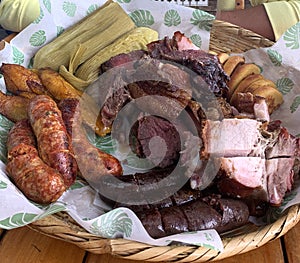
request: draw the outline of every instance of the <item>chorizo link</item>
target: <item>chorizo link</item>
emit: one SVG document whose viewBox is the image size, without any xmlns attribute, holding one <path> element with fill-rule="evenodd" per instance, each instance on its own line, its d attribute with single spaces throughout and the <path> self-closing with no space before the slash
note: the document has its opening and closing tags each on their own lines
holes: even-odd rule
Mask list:
<svg viewBox="0 0 300 263">
<path fill-rule="evenodd" d="M 55 101 L 47 95 L 38 95 L 30 101 L 28 116 L 35 135 L 37 139 L 39 153 L 42 160 L 51 167 L 58 171 L 63 177 L 66 187 L 68 187 L 74 183 L 77 173 L 77 164 L 71 148 L 71 140 L 67 132 L 60 112 Z"/>
<path fill-rule="evenodd" d="M 80 101 L 75 98 L 68 98 L 61 101 L 58 106 L 62 114 L 62 117 L 69 135 L 72 139 L 72 147 L 78 164 L 79 170 L 82 176 L 91 183 L 98 180 L 99 176 L 106 175 L 113 175 L 118 176 L 122 174 L 123 170 L 121 165 L 118 159 L 94 146 L 88 139 L 83 125 L 80 108 Z"/>
<path fill-rule="evenodd" d="M 26 118 L 15 123 L 9 132 L 7 141 L 8 157 L 8 161 L 6 166 L 6 170 L 9 176 L 28 199 L 41 204 L 47 204 L 56 201 L 63 193 L 66 189 L 61 175 L 55 170 L 44 163 L 40 158 L 36 146 L 35 137 L 28 120 Z"/>
</svg>

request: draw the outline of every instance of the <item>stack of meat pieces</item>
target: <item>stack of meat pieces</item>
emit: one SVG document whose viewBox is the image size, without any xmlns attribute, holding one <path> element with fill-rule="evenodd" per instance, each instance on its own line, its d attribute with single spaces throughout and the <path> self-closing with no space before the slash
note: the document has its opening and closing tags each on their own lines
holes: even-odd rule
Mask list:
<svg viewBox="0 0 300 263">
<path fill-rule="evenodd" d="M 130 131 L 130 146 L 139 158 L 149 158 L 156 166 L 149 173 L 125 175 L 116 180 L 110 176 L 103 176 L 99 182 L 100 196 L 114 207 L 128 207 L 136 213 L 151 236 L 158 237 L 176 233 L 212 228 L 222 232 L 247 223 L 249 214 L 256 215 L 257 211 L 252 211 L 250 204 L 254 199 L 254 204 L 280 205 L 286 193 L 292 189 L 300 154 L 299 139 L 290 134 L 280 121 L 271 121 L 265 99 L 249 96 L 243 100 L 247 114 L 242 114 L 243 106 L 239 112 L 226 101 L 228 76 L 224 72 L 216 56 L 197 49 L 182 33 L 176 32 L 173 37 L 150 43 L 147 51 L 136 51 L 126 54 L 121 54 L 112 58 L 101 66 L 102 76 L 99 91 L 106 82 L 110 85 L 101 110 L 101 115 L 105 125 L 112 125 L 119 111 L 127 104 L 134 101 L 141 113 Z M 163 139 L 166 148 L 163 152 L 159 142 L 153 147 L 159 151 L 151 151 L 150 142 L 155 136 Z M 153 97 L 139 104 L 139 99 L 150 95 Z M 179 167 L 179 171 L 174 178 L 174 171 Z M 182 183 L 182 188 L 177 189 L 178 184 Z M 196 127 L 191 131 L 190 126 Z"/>
<path fill-rule="evenodd" d="M 202 158 L 207 158 L 212 155 L 216 164 L 220 168 L 215 180 L 220 192 L 233 197 L 257 199 L 268 202 L 273 205 L 280 205 L 287 191 L 292 189 L 294 178 L 294 168 L 296 164 L 296 158 L 299 158 L 299 139 L 289 134 L 286 128 L 282 127 L 278 121 L 269 123 L 266 128 L 260 121 L 252 119 L 237 119 L 234 118 L 221 121 L 211 121 L 207 120 L 203 132 L 203 147 L 201 151 Z"/>
</svg>

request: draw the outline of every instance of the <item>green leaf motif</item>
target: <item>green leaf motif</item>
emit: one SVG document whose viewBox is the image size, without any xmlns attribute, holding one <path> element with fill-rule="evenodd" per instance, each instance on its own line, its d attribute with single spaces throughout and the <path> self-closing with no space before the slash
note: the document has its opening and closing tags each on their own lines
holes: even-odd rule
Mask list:
<svg viewBox="0 0 300 263">
<path fill-rule="evenodd" d="M 63 4 L 63 11 L 70 17 L 74 17 L 76 12 L 77 8 L 76 4 L 72 2 L 65 1 Z"/>
<path fill-rule="evenodd" d="M 270 49 L 269 50 L 268 48 L 267 53 L 271 61 L 274 66 L 281 66 L 282 62 L 282 56 L 278 51 Z"/>
<path fill-rule="evenodd" d="M 63 204 L 57 203 L 53 203 L 55 204 L 50 204 L 50 205 L 46 207 L 46 211 L 37 217 L 40 218 L 45 217 L 49 215 L 63 211 L 67 210 L 66 209 L 65 205 Z"/>
<path fill-rule="evenodd" d="M 71 185 L 69 189 L 72 190 L 78 189 L 82 188 L 86 186 L 83 182 L 79 181 L 76 181 L 75 183 Z"/>
<path fill-rule="evenodd" d="M 29 41 L 32 46 L 37 47 L 43 45 L 46 41 L 46 37 L 45 32 L 44 30 L 40 30 L 34 33 L 33 34 L 30 38 Z"/>
<path fill-rule="evenodd" d="M 0 140 L 1 138 L 0 147 L 0 160 L 4 163 L 8 162 L 7 161 L 7 149 L 6 145 L 7 137 L 7 132 L 6 132 L 2 130 L 0 132 Z"/>
<path fill-rule="evenodd" d="M 12 46 L 13 56 L 13 62 L 16 64 L 22 64 L 24 61 L 24 55 L 19 49 L 14 46 Z"/>
<path fill-rule="evenodd" d="M 214 16 L 208 13 L 203 11 L 204 10 L 195 9 L 192 14 L 192 16 L 191 21 L 190 19 L 191 24 L 198 26 L 201 29 L 208 31 L 210 31 L 210 30 L 212 26 L 212 22 L 214 18 Z"/>
<path fill-rule="evenodd" d="M 34 24 L 38 24 L 43 18 L 44 17 L 44 13 L 42 9 L 40 9 L 40 14 L 33 22 Z"/>
<path fill-rule="evenodd" d="M 181 22 L 181 18 L 179 14 L 176 10 L 170 9 L 172 10 L 168 10 L 165 14 L 164 19 L 164 24 L 169 27 L 174 26 L 178 26 Z"/>
<path fill-rule="evenodd" d="M 6 189 L 7 187 L 7 183 L 6 183 L 2 181 L 0 181 L 0 189 Z"/>
<path fill-rule="evenodd" d="M 116 141 L 112 139 L 113 138 L 109 135 L 102 137 L 98 136 L 92 137 L 92 134 L 87 133 L 88 138 L 91 143 L 98 148 L 108 153 L 114 153 L 116 148 Z"/>
<path fill-rule="evenodd" d="M 2 115 L 0 113 L 0 125 L 1 129 L 7 132 L 10 130 L 14 123 Z"/>
<path fill-rule="evenodd" d="M 87 12 L 87 16 L 88 15 L 92 13 L 99 8 L 99 5 L 95 4 L 91 5 L 88 7 L 86 14 Z"/>
<path fill-rule="evenodd" d="M 122 3 L 130 3 L 132 1 L 130 0 L 117 0 L 117 2 Z"/>
<path fill-rule="evenodd" d="M 290 107 L 291 113 L 294 113 L 298 108 L 300 104 L 300 96 L 296 96 L 298 97 L 295 97 L 293 102 Z"/>
<path fill-rule="evenodd" d="M 93 222 L 90 231 L 95 234 L 102 236 L 106 238 L 111 238 L 115 236 L 115 235 L 122 234 L 126 237 L 128 237 L 131 235 L 132 231 L 133 222 L 127 214 L 121 210 L 117 209 L 115 209 L 103 215 L 97 220 Z"/>
<path fill-rule="evenodd" d="M 37 214 L 27 213 L 19 213 L 12 216 L 0 221 L 0 227 L 6 229 L 12 229 L 17 227 L 24 226 L 34 221 L 37 216 L 38 216 Z"/>
<path fill-rule="evenodd" d="M 57 36 L 57 37 L 63 33 L 65 29 L 63 29 L 65 28 L 61 26 L 57 26 L 57 34 L 56 32 Z"/>
<path fill-rule="evenodd" d="M 284 33 L 283 38 L 284 39 L 286 43 L 285 44 L 287 48 L 295 49 L 299 49 L 300 45 L 300 23 L 298 23 L 291 27 Z"/>
<path fill-rule="evenodd" d="M 27 67 L 27 68 L 32 69 L 33 67 L 34 57 L 34 56 L 30 58 L 32 59 L 30 59 L 28 64 Z"/>
<path fill-rule="evenodd" d="M 195 45 L 200 48 L 201 48 L 202 44 L 202 40 L 200 35 L 198 34 L 194 34 L 190 36 L 190 39 L 193 43 Z"/>
<path fill-rule="evenodd" d="M 48 11 L 51 15 L 51 1 L 49 0 L 43 0 L 43 3 L 45 7 Z"/>
<path fill-rule="evenodd" d="M 0 160 L 5 163 L 6 163 L 7 159 L 7 149 L 6 145 L 7 137 L 9 131 L 13 124 L 12 122 L 2 115 L 0 115 L 0 128 L 1 126 L 0 135 Z"/>
<path fill-rule="evenodd" d="M 154 24 L 154 18 L 151 13 L 150 11 L 146 10 L 135 10 L 135 11 L 129 14 L 129 15 L 134 22 L 137 27 L 148 27 Z"/>
<path fill-rule="evenodd" d="M 282 78 L 276 81 L 276 85 L 279 91 L 284 95 L 288 94 L 293 88 L 294 87 L 294 83 L 291 79 L 287 78 Z"/>
</svg>

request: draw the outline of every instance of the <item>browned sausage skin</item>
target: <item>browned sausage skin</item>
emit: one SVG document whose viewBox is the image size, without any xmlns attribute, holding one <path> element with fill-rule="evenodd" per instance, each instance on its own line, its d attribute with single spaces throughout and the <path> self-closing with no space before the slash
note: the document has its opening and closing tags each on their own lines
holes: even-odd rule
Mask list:
<svg viewBox="0 0 300 263">
<path fill-rule="evenodd" d="M 58 106 L 62 113 L 62 117 L 65 124 L 70 137 L 72 137 L 72 145 L 76 158 L 80 172 L 83 177 L 90 182 L 98 180 L 99 176 L 108 175 L 113 175 L 117 176 L 122 175 L 123 171 L 122 167 L 118 159 L 111 155 L 101 150 L 96 147 L 88 140 L 85 129 L 82 126 L 82 121 L 80 107 L 80 101 L 75 98 L 68 98 L 59 102 Z"/>
<path fill-rule="evenodd" d="M 28 199 L 41 204 L 47 204 L 56 201 L 63 193 L 66 189 L 61 175 L 55 170 L 44 163 L 39 156 L 35 144 L 35 137 L 28 120 L 24 118 L 24 120 L 19 121 L 13 126 L 8 135 L 7 147 L 8 149 L 8 161 L 6 166 L 6 170 L 11 178 L 19 189 L 21 190 Z"/>
<path fill-rule="evenodd" d="M 71 140 L 68 134 L 62 118 L 60 110 L 59 110 L 55 101 L 47 95 L 38 95 L 30 101 L 28 116 L 35 135 L 37 139 L 38 149 L 40 156 L 43 161 L 62 175 L 65 184 L 67 188 L 74 183 L 77 173 L 77 164 L 71 149 Z"/>
</svg>

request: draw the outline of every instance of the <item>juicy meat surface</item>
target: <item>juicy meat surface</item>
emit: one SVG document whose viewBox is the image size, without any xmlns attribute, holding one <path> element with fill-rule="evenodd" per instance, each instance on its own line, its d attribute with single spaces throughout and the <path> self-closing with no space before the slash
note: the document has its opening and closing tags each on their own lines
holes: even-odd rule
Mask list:
<svg viewBox="0 0 300 263">
<path fill-rule="evenodd" d="M 255 120 L 249 119 L 224 119 L 221 121 L 216 121 L 206 120 L 202 133 L 203 147 L 201 151 L 202 158 L 207 158 L 210 156 L 235 157 L 236 156 L 254 156 L 260 154 L 260 141 L 261 135 L 259 130 L 261 123 Z"/>
</svg>

